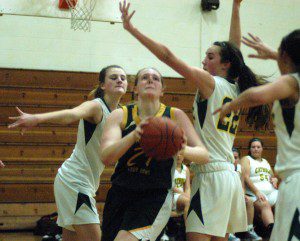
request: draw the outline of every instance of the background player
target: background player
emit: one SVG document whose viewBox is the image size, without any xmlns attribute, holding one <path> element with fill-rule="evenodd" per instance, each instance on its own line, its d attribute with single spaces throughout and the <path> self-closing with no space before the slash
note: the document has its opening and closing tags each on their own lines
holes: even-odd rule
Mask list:
<svg viewBox="0 0 300 241">
<path fill-rule="evenodd" d="M 58 211 L 58 225 L 63 228 L 63 241 L 69 241 L 80 240 L 99 241 L 101 236 L 99 223 L 100 223 L 94 198 L 98 189 L 100 181 L 100 176 L 104 169 L 104 165 L 99 157 L 99 144 L 105 121 L 110 112 L 118 107 L 121 97 L 126 93 L 127 87 L 127 81 L 126 74 L 120 66 L 114 65 L 103 68 L 100 72 L 98 88 L 94 90 L 95 99 L 91 101 L 87 101 L 72 109 L 70 109 L 40 114 L 27 114 L 16 108 L 21 116 L 9 118 L 16 121 L 8 126 L 14 128 L 18 127 L 22 128 L 22 133 L 27 129 L 36 126 L 41 123 L 48 123 L 69 124 L 79 120 L 77 139 L 76 145 L 70 158 L 65 161 L 59 169 L 55 179 L 54 188 L 55 199 Z"/>
</svg>

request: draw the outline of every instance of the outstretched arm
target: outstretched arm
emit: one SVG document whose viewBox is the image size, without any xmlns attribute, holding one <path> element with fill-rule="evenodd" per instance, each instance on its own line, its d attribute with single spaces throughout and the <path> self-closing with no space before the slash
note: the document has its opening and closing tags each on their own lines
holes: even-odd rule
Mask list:
<svg viewBox="0 0 300 241">
<path fill-rule="evenodd" d="M 130 3 L 126 4 L 125 0 L 122 5 L 120 2 L 120 10 L 122 14 L 123 25 L 124 29 L 128 31 L 132 35 L 149 50 L 160 60 L 165 63 L 185 78 L 185 79 L 193 81 L 197 86 L 200 93 L 201 97 L 206 99 L 210 97 L 214 90 L 215 82 L 212 76 L 206 71 L 202 69 L 190 66 L 183 61 L 177 57 L 164 45 L 153 40 L 142 33 L 138 29 L 132 25 L 131 20 L 135 12 L 134 10 L 130 15 L 129 12 Z"/>
<path fill-rule="evenodd" d="M 249 47 L 253 49 L 258 53 L 256 54 L 251 54 L 247 56 L 251 58 L 266 59 L 270 59 L 277 60 L 278 56 L 278 54 L 276 50 L 274 50 L 265 44 L 259 37 L 254 35 L 250 33 L 248 33 L 250 37 L 251 38 L 243 37 L 242 42 L 244 44 Z"/>
<path fill-rule="evenodd" d="M 242 1 L 243 0 L 233 0 L 232 12 L 231 19 L 230 29 L 229 38 L 229 42 L 234 43 L 239 49 L 241 45 L 241 33 L 240 14 L 240 5 Z"/>
<path fill-rule="evenodd" d="M 287 98 L 291 98 L 297 100 L 299 97 L 299 93 L 297 81 L 293 77 L 289 75 L 285 75 L 280 77 L 275 81 L 258 87 L 252 87 L 245 91 L 234 100 L 225 104 L 220 108 L 215 111 L 214 114 L 220 112 L 220 118 L 222 118 L 233 111 L 236 111 L 240 109 L 252 107 L 272 103 L 276 100 L 286 99 Z"/>
<path fill-rule="evenodd" d="M 72 109 L 68 109 L 57 111 L 45 113 L 37 114 L 29 114 L 22 111 L 17 107 L 16 108 L 18 112 L 19 116 L 13 117 L 9 117 L 9 119 L 15 121 L 15 122 L 9 125 L 8 128 L 15 128 L 19 127 L 22 128 L 22 134 L 27 129 L 31 127 L 37 126 L 38 124 L 45 123 L 68 124 L 72 123 L 81 119 L 84 119 L 96 124 L 100 122 L 102 118 L 102 109 L 100 104 L 96 102 L 92 101 L 87 101 Z"/>
</svg>

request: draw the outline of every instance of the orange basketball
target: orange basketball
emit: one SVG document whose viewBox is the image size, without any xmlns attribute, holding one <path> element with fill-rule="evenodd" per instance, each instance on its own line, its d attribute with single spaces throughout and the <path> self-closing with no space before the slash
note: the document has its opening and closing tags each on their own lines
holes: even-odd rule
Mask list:
<svg viewBox="0 0 300 241">
<path fill-rule="evenodd" d="M 148 123 L 142 127 L 143 133 L 140 140 L 140 144 L 147 156 L 160 160 L 171 158 L 173 156 L 182 148 L 183 141 L 183 130 L 173 121 L 169 118 L 165 117 L 154 117 L 150 118 Z"/>
</svg>

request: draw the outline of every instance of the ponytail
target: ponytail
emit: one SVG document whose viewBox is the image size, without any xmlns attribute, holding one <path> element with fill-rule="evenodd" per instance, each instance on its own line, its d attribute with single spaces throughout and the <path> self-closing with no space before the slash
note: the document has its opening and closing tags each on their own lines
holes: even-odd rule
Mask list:
<svg viewBox="0 0 300 241">
<path fill-rule="evenodd" d="M 228 69 L 227 78 L 231 80 L 237 80 L 240 92 L 241 93 L 251 87 L 258 86 L 262 84 L 262 78 L 255 75 L 249 67 L 245 63 L 241 51 L 233 44 L 229 42 L 225 41 L 226 42 L 215 42 L 214 45 L 221 47 L 220 54 L 222 63 L 230 63 L 230 68 Z M 250 126 L 254 125 L 255 129 L 259 129 L 259 128 L 263 127 L 267 128 L 270 118 L 270 108 L 267 104 L 263 106 L 254 107 L 249 109 L 246 119 L 247 124 Z"/>
</svg>

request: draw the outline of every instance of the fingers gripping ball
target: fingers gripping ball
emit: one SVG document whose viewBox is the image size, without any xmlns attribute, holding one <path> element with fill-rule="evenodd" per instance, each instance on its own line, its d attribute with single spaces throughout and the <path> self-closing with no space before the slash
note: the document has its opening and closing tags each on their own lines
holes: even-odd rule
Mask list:
<svg viewBox="0 0 300 241">
<path fill-rule="evenodd" d="M 182 147 L 184 141 L 183 136 L 183 131 L 175 122 L 168 118 L 164 117 L 155 117 L 149 119 L 148 123 L 142 127 L 143 133 L 140 140 L 140 144 L 147 156 L 154 158 L 158 160 L 167 159 L 171 157 L 177 153 Z"/>
</svg>

